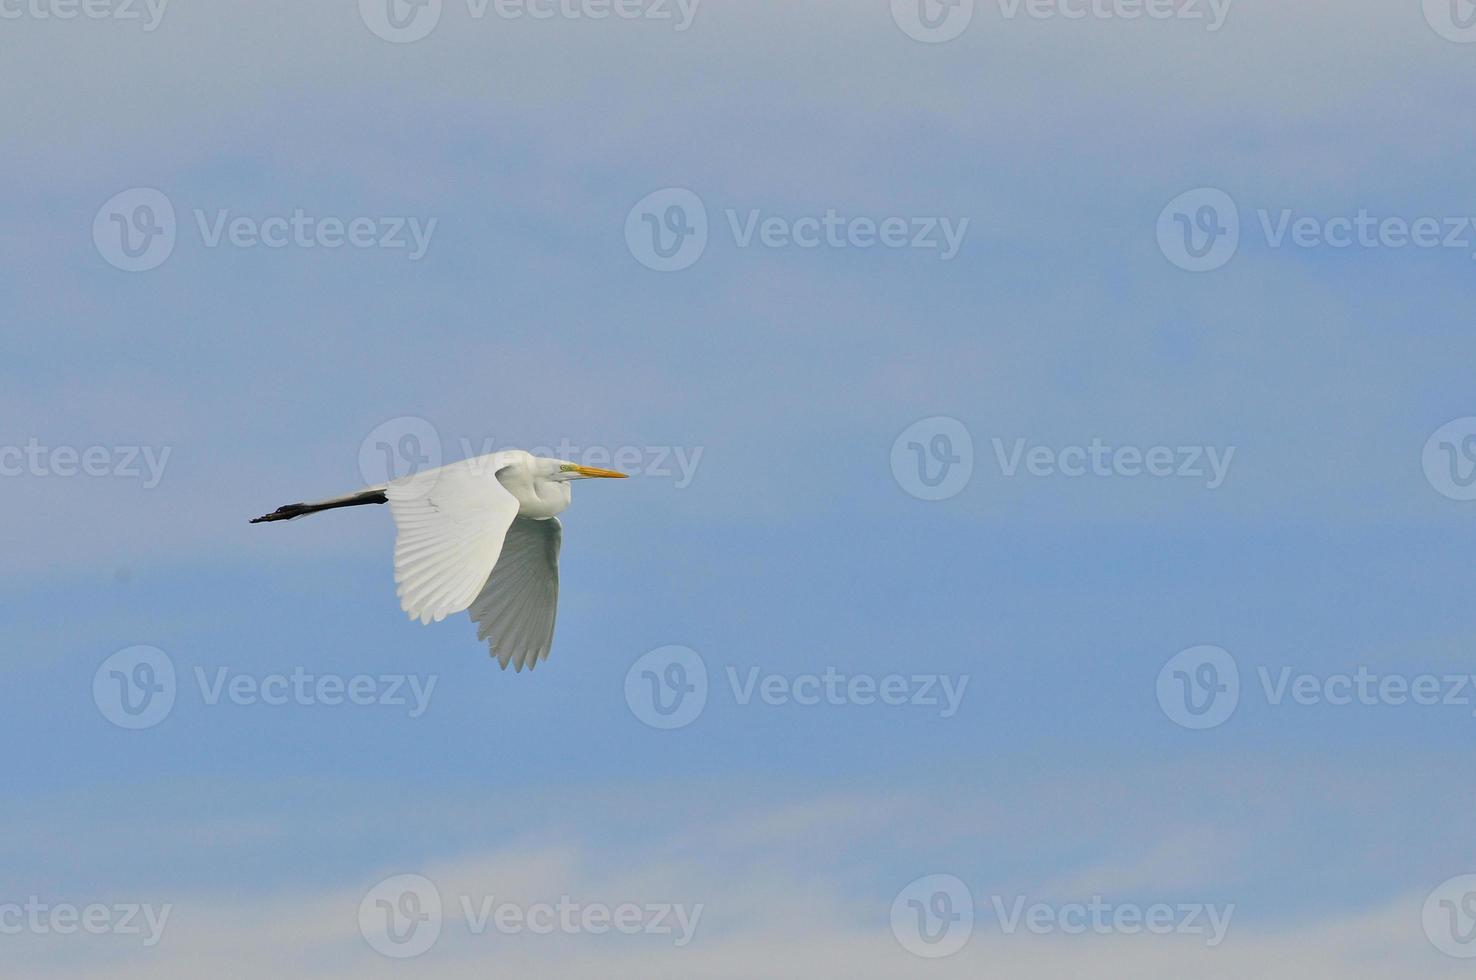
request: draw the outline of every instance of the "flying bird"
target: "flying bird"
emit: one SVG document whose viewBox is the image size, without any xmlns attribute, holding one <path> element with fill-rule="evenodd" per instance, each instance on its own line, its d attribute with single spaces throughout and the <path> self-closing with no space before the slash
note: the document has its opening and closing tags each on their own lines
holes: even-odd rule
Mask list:
<svg viewBox="0 0 1476 980">
<path fill-rule="evenodd" d="M 549 654 L 556 615 L 561 524 L 557 518 L 571 503 L 571 481 L 588 478 L 625 478 L 627 474 L 529 454 L 521 450 L 506 450 L 420 472 L 354 493 L 317 502 L 288 504 L 250 523 L 285 521 L 322 511 L 369 504 L 389 504 L 397 530 L 394 561 L 398 597 L 407 616 L 426 624 L 468 609 L 482 639 L 503 668 L 532 669 Z"/>
</svg>

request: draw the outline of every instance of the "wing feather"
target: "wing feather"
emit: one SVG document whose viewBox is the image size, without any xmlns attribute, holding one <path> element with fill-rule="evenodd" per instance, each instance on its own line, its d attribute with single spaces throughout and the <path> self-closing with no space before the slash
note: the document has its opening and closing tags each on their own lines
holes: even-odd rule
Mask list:
<svg viewBox="0 0 1476 980">
<path fill-rule="evenodd" d="M 511 664 L 516 671 L 534 667 L 549 655 L 556 617 L 558 590 L 558 557 L 562 536 L 560 522 L 555 518 L 544 520 L 515 518 L 506 533 L 501 556 L 470 608 L 470 615 L 478 626 L 478 639 L 489 641 L 489 650 L 505 670 Z"/>
<path fill-rule="evenodd" d="M 496 478 L 497 465 L 483 458 L 467 460 L 391 482 L 385 492 L 397 526 L 395 576 L 402 607 L 410 617 L 427 624 L 469 607 L 498 562 L 507 533 L 518 512 L 518 502 Z"/>
</svg>

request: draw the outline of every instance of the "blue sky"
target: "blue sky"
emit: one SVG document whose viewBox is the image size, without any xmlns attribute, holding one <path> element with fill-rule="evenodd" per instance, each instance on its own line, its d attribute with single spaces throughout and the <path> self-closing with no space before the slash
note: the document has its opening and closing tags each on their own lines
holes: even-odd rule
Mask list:
<svg viewBox="0 0 1476 980">
<path fill-rule="evenodd" d="M 510 17 L 447 0 L 428 36 L 406 44 L 375 36 L 375 3 L 170 4 L 148 21 L 41 17 L 55 2 L 31 0 L 0 23 L 4 191 L 0 189 L 0 469 L 31 445 L 47 448 L 40 470 L 4 470 L 4 741 L 9 747 L 0 817 L 0 945 L 17 975 L 41 977 L 626 975 L 687 977 L 1060 975 L 1374 977 L 1465 975 L 1460 876 L 1476 873 L 1463 749 L 1476 722 L 1469 593 L 1474 502 L 1459 497 L 1476 459 L 1470 318 L 1476 237 L 1468 99 L 1476 48 L 1437 3 L 1234 1 L 1218 31 L 1190 18 L 1030 15 L 980 0 L 959 37 L 937 44 L 909 37 L 905 2 L 700 3 L 685 30 L 658 18 Z M 378 437 L 430 432 L 445 462 L 484 446 L 632 448 L 678 472 L 578 485 L 565 524 L 560 611 L 553 655 L 531 675 L 500 672 L 463 616 L 421 628 L 396 608 L 385 507 L 249 527 L 252 515 L 361 487 Z M 474 930 L 458 901 L 492 896 L 525 912 L 546 902 L 702 906 L 693 935 Z M 954 258 L 932 248 L 745 246 L 731 223 L 827 215 L 966 225 Z M 1022 899 L 1052 917 L 1096 897 L 1116 907 L 1234 907 L 1225 935 L 1005 930 L 994 910 Z M 209 245 L 221 213 L 256 228 L 299 211 L 315 219 L 430 228 L 424 249 Z M 255 685 L 294 671 L 346 684 L 358 674 L 432 686 L 424 705 L 211 702 L 196 677 Z M 115 725 L 92 692 L 104 660 L 140 645 L 161 651 L 178 675 L 172 711 L 140 731 Z M 1240 675 L 1234 713 L 1204 731 L 1178 725 L 1157 692 L 1170 657 L 1205 644 L 1226 650 Z M 674 187 L 694 193 L 709 220 L 706 250 L 686 269 L 652 272 L 625 233 L 636 202 Z M 685 728 L 653 729 L 625 693 L 638 658 L 671 645 L 694 651 L 709 678 L 706 707 Z M 824 673 L 962 689 L 957 705 L 745 702 L 728 678 L 771 677 L 786 691 Z M 1210 187 L 1234 202 L 1241 241 L 1219 268 L 1189 273 L 1157 233 L 1180 195 Z M 409 873 L 433 883 L 445 904 L 439 938 L 418 956 L 384 955 L 366 929 L 381 882 Z M 899 433 L 941 416 L 969 433 L 973 475 L 947 500 L 926 500 L 892 461 Z M 1464 247 L 1275 245 L 1261 227 L 1288 212 L 1325 232 L 1338 217 L 1435 221 Z M 118 194 L 131 220 L 144 188 L 174 210 L 174 248 L 153 268 L 129 273 L 93 234 Z M 1059 464 L 1092 445 L 1233 454 L 1223 478 L 1061 474 Z M 167 906 L 157 943 L 118 927 L 97 936 L 7 926 L 7 907 Z M 1302 703 L 1267 691 L 1284 671 L 1325 694 L 1359 671 L 1407 685 L 1426 675 L 1467 703 Z M 907 933 L 912 883 L 932 874 L 956 878 L 976 907 L 951 956 Z M 72 475 L 57 450 L 104 450 L 107 476 Z M 1048 451 L 1051 474 L 1006 466 L 1016 441 Z"/>
</svg>

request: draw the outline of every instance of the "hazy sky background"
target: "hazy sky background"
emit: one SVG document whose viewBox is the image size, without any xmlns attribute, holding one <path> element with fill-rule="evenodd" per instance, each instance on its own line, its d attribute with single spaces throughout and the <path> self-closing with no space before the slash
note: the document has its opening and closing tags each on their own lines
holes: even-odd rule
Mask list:
<svg viewBox="0 0 1476 980">
<path fill-rule="evenodd" d="M 6 772 L 0 815 L 0 956 L 18 976 L 45 978 L 626 976 L 1457 977 L 1470 963 L 1437 949 L 1449 879 L 1476 872 L 1469 765 L 1476 680 L 1457 704 L 1272 704 L 1259 675 L 1450 677 L 1471 673 L 1473 501 L 1458 499 L 1476 461 L 1476 421 L 1455 426 L 1455 480 L 1427 477 L 1432 433 L 1475 412 L 1476 193 L 1470 184 L 1476 44 L 1466 0 L 1232 0 L 1217 31 L 1206 0 L 1159 21 L 978 0 L 959 37 L 935 44 L 908 35 L 909 3 L 702 0 L 683 31 L 674 20 L 509 16 L 446 0 L 428 37 L 398 44 L 369 29 L 391 0 L 171 4 L 93 7 L 141 18 L 56 19 L 66 0 L 0 0 L 0 322 L 0 469 L 29 446 L 105 449 L 110 476 L 69 475 L 58 457 L 0 474 Z M 393 594 L 390 514 L 377 507 L 252 528 L 250 516 L 371 483 L 360 449 L 432 431 L 447 462 L 487 446 L 651 447 L 696 462 L 691 473 L 577 485 L 566 525 L 554 654 L 533 675 L 498 671 L 462 615 L 429 628 L 406 622 Z M 703 906 L 694 936 L 471 933 L 457 898 Z M 991 899 L 1061 908 L 1097 896 L 1113 906 L 1234 906 L 1223 943 L 1201 936 L 1006 932 Z M 210 246 L 199 219 L 292 217 L 435 220 L 425 249 Z M 1222 484 L 1196 477 L 1008 475 L 1000 459 L 1024 447 L 1234 447 Z M 435 678 L 422 715 L 394 705 L 208 703 L 196 677 L 292 675 Z M 959 249 L 743 246 L 730 226 L 768 218 L 968 219 Z M 741 703 L 728 678 L 926 675 L 965 685 L 958 706 Z M 434 881 L 447 906 L 440 940 L 415 958 L 381 956 L 361 934 L 366 894 L 400 873 Z M 153 727 L 125 731 L 93 695 L 104 660 L 139 644 L 163 651 L 178 672 L 174 708 Z M 1239 705 L 1216 728 L 1183 728 L 1160 699 L 1159 672 L 1183 649 L 1219 646 L 1239 667 Z M 625 233 L 636 202 L 670 187 L 692 191 L 708 214 L 707 249 L 688 269 L 652 272 Z M 685 728 L 650 728 L 627 697 L 627 672 L 652 649 L 695 650 L 709 675 L 706 708 Z M 976 904 L 971 936 L 952 957 L 920 958 L 899 938 L 892 904 L 917 878 L 955 876 Z M 1459 248 L 1275 246 L 1261 227 L 1296 218 L 1437 219 Z M 1159 240 L 1182 193 L 1221 190 L 1239 211 L 1240 247 L 1219 269 L 1185 272 Z M 973 476 L 948 500 L 925 500 L 891 462 L 900 433 L 941 416 L 969 433 Z M 107 202 L 138 187 L 158 190 L 176 212 L 174 248 L 157 268 L 129 273 L 109 264 Z M 5 906 L 168 905 L 162 936 L 8 933 Z M 155 480 L 119 471 L 131 446 L 164 460 Z M 1457 909 L 1445 945 L 1476 956 L 1465 910 Z"/>
</svg>

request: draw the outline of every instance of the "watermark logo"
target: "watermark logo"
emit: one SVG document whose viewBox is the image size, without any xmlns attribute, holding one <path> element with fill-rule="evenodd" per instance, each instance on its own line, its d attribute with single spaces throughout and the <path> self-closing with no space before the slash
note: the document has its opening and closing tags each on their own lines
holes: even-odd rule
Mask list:
<svg viewBox="0 0 1476 980">
<path fill-rule="evenodd" d="M 974 454 L 971 434 L 961 421 L 951 417 L 938 416 L 919 420 L 907 428 L 894 440 L 890 457 L 892 473 L 899 486 L 911 496 L 928 501 L 940 501 L 956 496 L 968 485 L 973 472 Z"/>
<path fill-rule="evenodd" d="M 962 35 L 972 20 L 975 10 L 975 0 L 891 0 L 892 17 L 897 26 L 909 37 L 920 42 L 934 44 L 947 42 Z"/>
<path fill-rule="evenodd" d="M 708 694 L 708 675 L 705 663 L 697 652 L 687 647 L 673 645 L 652 650 L 639 658 L 627 672 L 624 689 L 626 701 L 632 712 L 643 723 L 653 728 L 667 730 L 683 728 L 695 721 L 706 705 Z"/>
<path fill-rule="evenodd" d="M 1161 252 L 1177 267 L 1193 272 L 1209 272 L 1224 266 L 1235 255 L 1245 233 L 1254 227 L 1267 249 L 1334 250 L 1461 250 L 1476 259 L 1476 217 L 1465 215 L 1437 216 L 1376 215 L 1364 207 L 1347 214 L 1327 216 L 1311 214 L 1292 208 L 1256 208 L 1254 223 L 1242 222 L 1237 206 L 1223 190 L 1202 188 L 1180 195 L 1161 212 L 1156 231 Z"/>
<path fill-rule="evenodd" d="M 687 269 L 699 260 L 706 249 L 709 233 L 707 210 L 700 197 L 690 190 L 683 188 L 666 188 L 654 192 L 641 199 L 628 213 L 625 225 L 626 244 L 632 254 L 644 267 L 661 272 L 672 272 Z"/>
<path fill-rule="evenodd" d="M 1201 937 L 1209 949 L 1223 944 L 1236 909 L 1235 905 L 1198 902 L 1140 904 L 1135 902 L 1116 902 L 1095 894 L 1087 901 L 1031 902 L 1026 895 L 988 895 L 987 911 L 992 912 L 995 926 L 1003 937 L 1023 932 L 1038 936 L 1058 935 L 1177 935 Z M 942 958 L 957 952 L 967 943 L 976 925 L 975 898 L 966 883 L 951 874 L 932 874 L 919 878 L 901 890 L 891 906 L 891 923 L 894 936 L 904 949 L 922 958 Z"/>
<path fill-rule="evenodd" d="M 1181 269 L 1192 272 L 1208 272 L 1222 267 L 1230 261 L 1238 250 L 1241 230 L 1238 210 L 1233 200 L 1223 191 L 1213 188 L 1201 188 L 1180 194 L 1163 209 L 1157 222 L 1157 237 L 1160 250 L 1168 260 Z"/>
<path fill-rule="evenodd" d="M 941 719 L 953 718 L 960 710 L 971 676 L 928 673 L 892 674 L 847 673 L 830 664 L 821 672 L 790 674 L 767 672 L 755 664 L 742 668 L 728 664 L 723 671 L 727 689 L 737 707 L 804 708 L 819 706 L 904 707 L 935 710 Z M 709 677 L 705 661 L 688 647 L 670 646 L 647 653 L 632 666 L 625 679 L 625 697 L 636 718 L 655 728 L 670 729 L 688 726 L 701 712 L 709 699 Z"/>
<path fill-rule="evenodd" d="M 704 910 L 704 905 L 666 902 L 607 902 L 577 900 L 566 894 L 552 901 L 513 901 L 490 894 L 455 894 L 444 900 L 435 884 L 420 874 L 398 874 L 373 887 L 359 903 L 360 933 L 373 950 L 393 959 L 408 959 L 424 954 L 437 943 L 446 924 L 463 927 L 470 936 L 503 935 L 603 935 L 609 933 L 671 937 L 674 947 L 685 947 L 692 941 Z"/>
<path fill-rule="evenodd" d="M 1010 442 L 996 435 L 990 441 L 1001 478 L 1024 476 L 1033 478 L 1066 477 L 1184 479 L 1201 480 L 1209 491 L 1224 485 L 1236 452 L 1236 446 L 1190 445 L 1113 445 L 1096 436 L 1086 444 L 1057 447 L 1033 443 L 1021 436 Z M 890 452 L 893 477 L 908 494 L 923 500 L 944 500 L 956 495 L 966 487 L 974 471 L 974 449 L 970 432 L 959 420 L 948 417 L 932 417 L 912 424 L 897 437 Z"/>
<path fill-rule="evenodd" d="M 412 43 L 428 36 L 440 21 L 444 0 L 359 0 L 359 9 L 361 18 L 370 31 L 383 40 L 393 43 Z"/>
<path fill-rule="evenodd" d="M 425 715 L 439 679 L 438 675 L 360 674 L 350 676 L 310 673 L 300 665 L 287 672 L 252 675 L 221 666 L 210 670 L 196 665 L 191 672 L 203 706 L 212 707 L 223 705 L 275 708 L 289 705 L 337 707 L 346 705 L 403 709 L 412 720 Z M 172 712 L 181 690 L 173 660 L 159 648 L 138 645 L 115 653 L 100 665 L 93 678 L 93 699 L 103 716 L 125 729 L 142 729 L 158 725 Z"/>
<path fill-rule="evenodd" d="M 414 416 L 402 416 L 385 421 L 369 433 L 361 443 L 358 458 L 359 473 L 366 486 L 378 486 L 394 481 L 417 477 L 442 465 L 442 446 L 439 430 L 426 419 Z M 413 486 L 426 494 L 434 487 L 434 478 L 414 480 Z"/>
<path fill-rule="evenodd" d="M 1471 0 L 1423 0 L 1424 13 L 1427 21 L 1438 34 L 1447 40 L 1458 43 L 1476 43 L 1476 3 Z"/>
<path fill-rule="evenodd" d="M 451 447 L 451 456 L 475 467 L 497 465 L 497 453 L 518 448 L 536 457 L 564 460 L 591 467 L 618 470 L 633 478 L 671 481 L 677 490 L 691 486 L 705 454 L 705 446 L 638 445 L 605 446 L 576 444 L 566 436 L 549 445 L 507 445 L 494 437 L 469 438 L 461 435 Z M 438 477 L 431 472 L 442 466 L 445 455 L 441 433 L 430 421 L 418 416 L 400 416 L 378 425 L 361 443 L 358 456 L 358 472 L 365 486 L 379 486 L 396 480 L 407 481 L 416 492 L 425 492 L 434 487 Z M 0 475 L 4 474 L 5 449 L 0 446 Z"/>
<path fill-rule="evenodd" d="M 1219 32 L 1226 23 L 1233 0 L 995 0 L 1001 20 L 1012 22 L 1023 16 L 1035 21 L 1062 20 L 1136 21 L 1140 20 L 1202 22 L 1209 33 Z M 975 0 L 891 0 L 892 14 L 896 25 L 911 38 L 926 43 L 943 43 L 957 38 L 968 28 L 975 11 Z"/>
<path fill-rule="evenodd" d="M 1233 657 L 1225 650 L 1216 646 L 1203 645 L 1185 649 L 1170 659 L 1160 671 L 1157 681 L 1157 696 L 1160 706 L 1167 717 L 1182 727 L 1195 730 L 1211 729 L 1227 721 L 1238 705 L 1240 693 L 1240 679 L 1238 667 Z"/>
<path fill-rule="evenodd" d="M 1430 893 L 1423 906 L 1423 927 L 1428 940 L 1441 952 L 1452 957 L 1466 959 L 1476 957 L 1476 874 L 1466 874 L 1449 879 Z"/>
<path fill-rule="evenodd" d="M 176 216 L 171 200 L 160 191 L 150 188 L 132 188 L 116 194 L 101 206 L 95 216 L 92 231 L 94 244 L 102 258 L 114 267 L 127 272 L 142 272 L 157 268 L 167 260 L 174 250 L 177 234 Z"/>
<path fill-rule="evenodd" d="M 139 645 L 120 650 L 109 657 L 98 667 L 93 680 L 93 701 L 106 719 L 122 729 L 139 730 L 154 727 L 167 718 L 175 704 L 177 689 L 175 667 L 170 657 L 157 647 Z"/>
<path fill-rule="evenodd" d="M 601 21 L 610 19 L 670 23 L 677 34 L 690 29 L 701 0 L 465 0 L 466 15 L 472 22 L 481 22 L 492 16 L 501 21 Z M 412 43 L 428 36 L 440 23 L 444 0 L 360 0 L 360 18 L 377 37 L 393 43 Z"/>
<path fill-rule="evenodd" d="M 1466 707 L 1476 716 L 1476 673 L 1428 673 L 1408 674 L 1378 671 L 1362 664 L 1348 671 L 1319 674 L 1296 670 L 1293 666 L 1257 664 L 1253 670 L 1257 683 L 1243 690 L 1237 661 L 1221 648 L 1202 645 L 1182 652 L 1168 662 L 1158 676 L 1158 699 L 1166 715 L 1180 726 L 1193 729 L 1211 728 L 1223 723 L 1236 708 L 1243 693 L 1258 692 L 1268 707 L 1312 707 L 1319 708 L 1368 707 Z"/>
<path fill-rule="evenodd" d="M 347 218 L 309 214 L 304 208 L 260 218 L 220 208 L 211 212 L 194 207 L 192 224 L 205 248 L 334 250 L 346 247 L 361 250 L 403 251 L 411 262 L 420 261 L 428 251 L 438 223 L 435 217 L 358 215 Z M 180 230 L 173 203 L 162 192 L 149 188 L 133 188 L 114 196 L 99 209 L 93 223 L 93 241 L 100 255 L 115 267 L 128 272 L 142 272 L 157 268 L 169 258 L 175 248 Z"/>
<path fill-rule="evenodd" d="M 417 874 L 401 874 L 384 879 L 366 893 L 359 906 L 358 921 L 361 934 L 370 947 L 384 956 L 395 959 L 413 958 L 430 950 L 440 938 L 443 922 L 442 900 L 438 889 L 429 879 Z"/>
<path fill-rule="evenodd" d="M 1426 479 L 1436 491 L 1453 500 L 1464 501 L 1476 500 L 1476 417 L 1464 417 L 1447 423 L 1435 431 L 1426 442 L 1422 455 L 1422 465 Z"/>
<path fill-rule="evenodd" d="M 950 874 L 931 874 L 916 879 L 901 890 L 892 903 L 890 917 L 892 933 L 903 949 L 921 958 L 936 959 L 953 955 L 965 946 L 973 932 L 975 913 L 973 897 L 969 887 L 960 879 Z"/>
<path fill-rule="evenodd" d="M 959 254 L 967 234 L 970 218 L 892 215 L 879 218 L 843 215 L 835 208 L 797 217 L 765 213 L 760 209 L 725 208 L 722 224 L 737 249 L 763 248 L 772 250 L 859 249 L 917 250 L 935 252 L 942 261 L 951 261 Z M 702 257 L 709 240 L 710 224 L 706 206 L 694 192 L 683 188 L 668 188 L 652 193 L 635 205 L 627 215 L 624 229 L 628 249 L 641 264 L 656 271 L 673 272 L 689 268 Z"/>
</svg>

